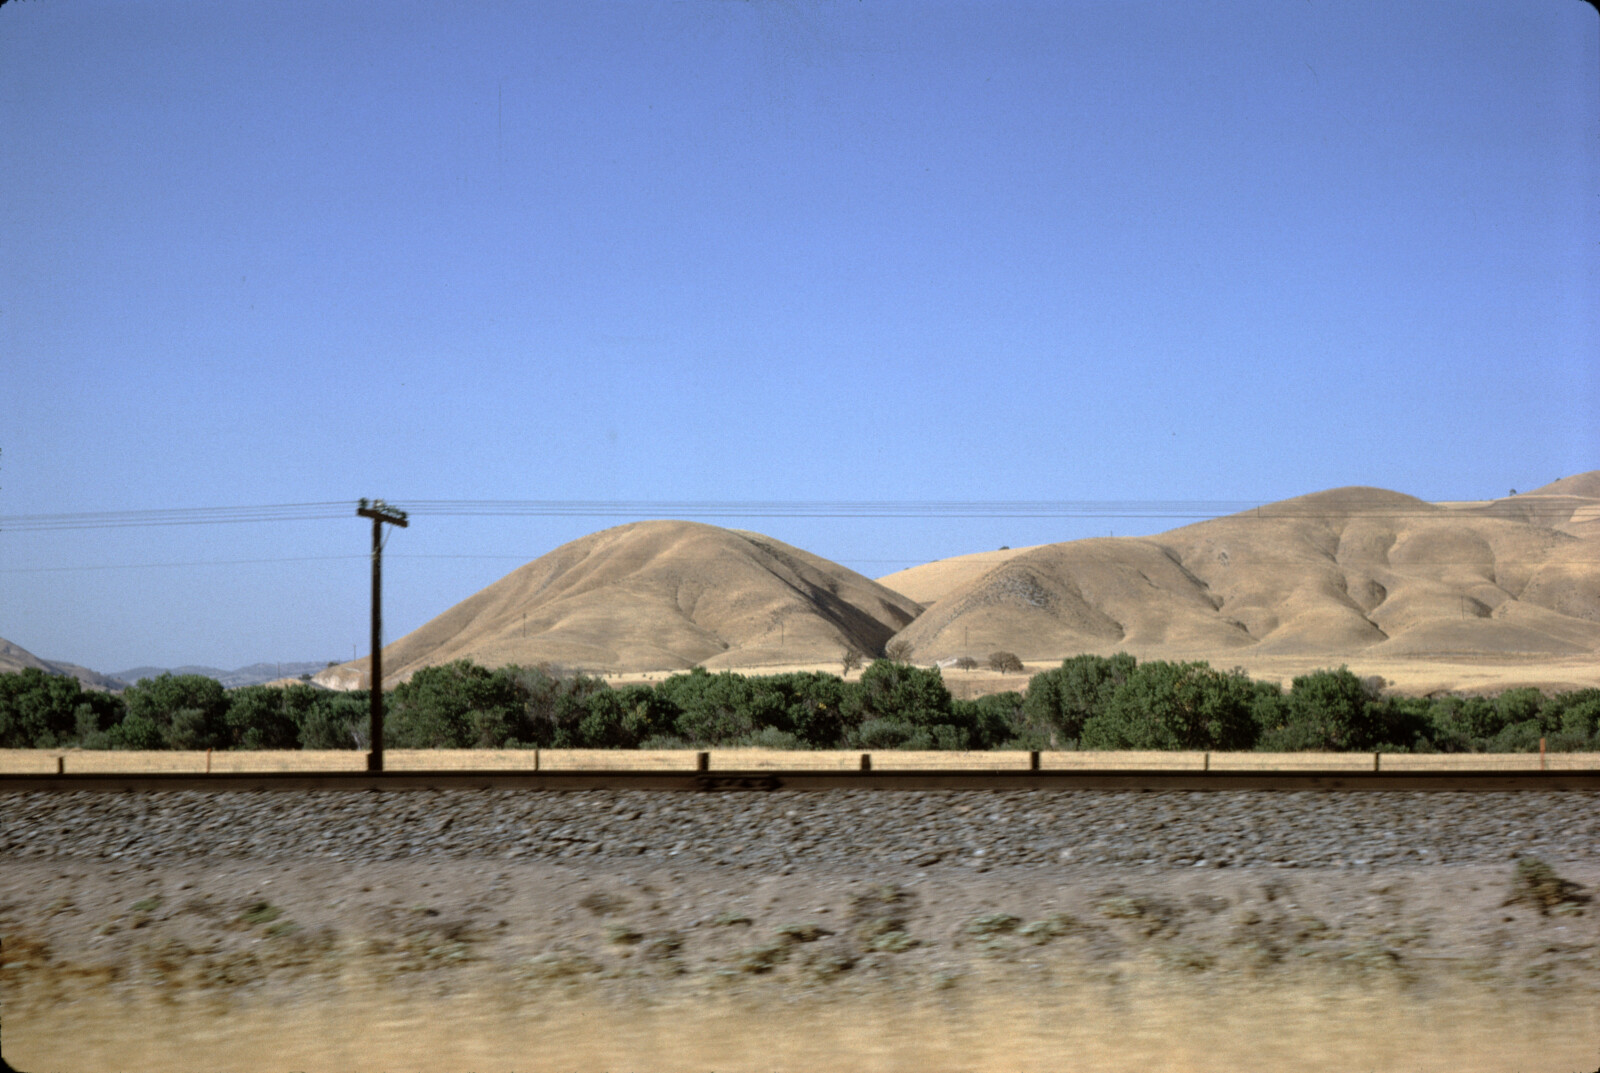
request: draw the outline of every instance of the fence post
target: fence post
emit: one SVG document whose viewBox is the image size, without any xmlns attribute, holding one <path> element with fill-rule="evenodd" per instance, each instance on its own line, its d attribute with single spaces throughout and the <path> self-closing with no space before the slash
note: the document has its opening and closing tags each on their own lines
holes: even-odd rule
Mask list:
<svg viewBox="0 0 1600 1073">
<path fill-rule="evenodd" d="M 1540 737 L 1540 771 L 1546 770 L 1546 740 L 1544 736 Z"/>
<path fill-rule="evenodd" d="M 212 749 L 208 747 L 206 751 L 206 760 L 205 773 L 211 774 Z"/>
<path fill-rule="evenodd" d="M 1380 763 L 1381 753 L 1374 752 L 1373 770 L 1375 773 L 1380 771 Z"/>
<path fill-rule="evenodd" d="M 1041 768 L 1041 755 L 1039 750 L 1032 750 L 1030 753 L 1030 771 L 1039 771 Z"/>
<path fill-rule="evenodd" d="M 860 771 L 868 771 L 872 770 L 871 753 L 862 753 L 860 756 Z"/>
<path fill-rule="evenodd" d="M 709 752 L 705 751 L 701 751 L 697 753 L 697 771 L 701 772 L 705 772 L 709 771 Z"/>
<path fill-rule="evenodd" d="M 1203 771 L 1209 772 L 1209 768 L 1210 752 L 1208 751 L 1204 753 L 1203 764 Z"/>
<path fill-rule="evenodd" d="M 540 749 L 535 746 L 534 753 L 534 764 L 533 769 L 536 773 L 540 771 Z"/>
<path fill-rule="evenodd" d="M 57 755 L 57 775 L 65 775 L 64 766 L 64 755 Z"/>
</svg>

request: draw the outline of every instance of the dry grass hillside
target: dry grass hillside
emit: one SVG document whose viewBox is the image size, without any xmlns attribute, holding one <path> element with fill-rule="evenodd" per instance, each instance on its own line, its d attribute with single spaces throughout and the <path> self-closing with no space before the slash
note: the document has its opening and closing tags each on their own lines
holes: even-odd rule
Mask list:
<svg viewBox="0 0 1600 1073">
<path fill-rule="evenodd" d="M 384 678 L 390 684 L 423 667 L 466 657 L 486 666 L 550 664 L 610 672 L 683 669 L 696 665 L 719 668 L 793 662 L 835 664 L 846 647 L 873 654 L 921 611 L 921 605 L 859 574 L 766 536 L 690 522 L 648 521 L 608 529 L 571 542 L 522 567 L 384 648 Z M 316 680 L 335 687 L 354 688 L 368 671 L 365 659 L 320 673 Z"/>
<path fill-rule="evenodd" d="M 981 576 L 996 566 L 1024 553 L 1034 551 L 1036 547 L 1006 548 L 957 556 L 905 569 L 879 578 L 881 584 L 926 606 L 932 604 L 956 588 Z"/>
<path fill-rule="evenodd" d="M 1600 684 L 1600 474 L 1597 470 L 1494 501 L 1434 503 L 1377 488 L 1336 488 L 1143 538 L 1103 538 L 977 553 L 900 571 L 876 582 L 768 537 L 688 522 L 644 522 L 605 530 L 557 549 L 464 601 L 385 649 L 385 678 L 392 684 L 421 667 L 466 657 L 486 665 L 549 663 L 637 680 L 699 664 L 760 674 L 795 668 L 836 669 L 843 648 L 877 655 L 892 636 L 911 642 L 917 663 L 1002 650 L 1018 653 L 1034 672 L 1075 653 L 1129 651 L 1143 658 L 1201 659 L 1275 680 L 1342 663 L 1408 692 L 1499 690 L 1522 684 L 1562 690 Z M 966 695 L 1020 687 L 1025 677 L 953 673 L 951 686 Z M 341 689 L 364 685 L 365 659 L 318 674 L 319 682 Z"/>
<path fill-rule="evenodd" d="M 49 674 L 75 677 L 86 688 L 109 690 L 119 690 L 125 685 L 121 681 L 77 665 L 43 659 L 4 638 L 0 638 L 0 673 L 12 673 L 31 668 L 41 670 Z"/>
<path fill-rule="evenodd" d="M 1224 666 L 1274 660 L 1296 662 L 1405 661 L 1580 662 L 1600 652 L 1600 471 L 1571 477 L 1525 494 L 1479 503 L 1433 504 L 1399 493 L 1372 488 L 1347 488 L 1318 493 L 1143 538 L 1102 538 L 1036 547 L 1007 558 L 946 591 L 898 637 L 912 643 L 918 662 L 1003 649 L 1045 661 L 1080 652 L 1130 651 L 1145 658 L 1203 658 Z"/>
</svg>

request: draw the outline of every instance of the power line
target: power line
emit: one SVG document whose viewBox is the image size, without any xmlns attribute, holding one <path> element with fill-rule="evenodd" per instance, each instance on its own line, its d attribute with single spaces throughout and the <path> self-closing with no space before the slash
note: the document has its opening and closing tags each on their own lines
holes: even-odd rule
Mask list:
<svg viewBox="0 0 1600 1073">
<path fill-rule="evenodd" d="M 1354 559 L 1343 561 L 1308 557 L 1295 559 L 1246 557 L 1241 555 L 1232 559 L 1234 567 L 1327 565 L 1347 569 L 1370 568 L 1399 572 L 1418 567 L 1479 567 L 1483 568 L 1585 566 L 1600 565 L 1600 559 L 1585 558 L 1519 559 L 1496 557 L 1489 559 L 1425 559 L 1391 561 Z M 334 561 L 371 558 L 368 554 L 332 555 L 245 559 L 37 567 L 0 568 L 0 574 L 179 568 Z M 398 553 L 386 556 L 391 559 L 414 560 L 467 560 L 506 561 L 529 564 L 547 554 L 549 550 L 517 554 L 460 554 Z M 932 565 L 983 553 L 960 553 L 931 560 L 912 558 L 837 558 L 827 560 L 839 565 L 881 565 L 905 564 L 909 567 Z M 676 563 L 710 563 L 726 561 L 722 557 L 674 555 L 671 560 Z M 651 557 L 639 556 L 634 559 L 640 566 L 651 561 Z M 614 565 L 626 562 L 622 556 L 614 556 L 609 561 Z M 1129 537 L 1129 541 L 1154 539 L 1143 537 Z M 995 562 L 996 567 L 1009 560 Z"/>
<path fill-rule="evenodd" d="M 1434 505 L 1333 508 L 1317 503 L 1198 500 L 1031 500 L 723 501 L 699 500 L 409 500 L 410 514 L 440 517 L 573 517 L 657 519 L 854 518 L 872 519 L 943 518 L 1042 519 L 1089 518 L 1173 520 L 1201 520 L 1253 512 L 1263 519 L 1327 520 L 1382 517 L 1397 518 L 1521 515 L 1520 504 L 1496 508 L 1491 500 L 1481 505 L 1442 507 Z M 325 520 L 347 517 L 349 506 L 347 500 L 304 503 L 0 516 L 0 531 L 27 532 L 159 526 L 183 526 Z"/>
<path fill-rule="evenodd" d="M 177 562 L 115 564 L 41 567 L 0 568 L 0 574 L 140 569 L 179 568 L 233 565 L 246 565 L 364 559 L 369 556 L 358 554 L 309 556 L 223 560 L 212 560 Z"/>
<path fill-rule="evenodd" d="M 148 510 L 24 515 L 0 517 L 0 530 L 16 532 L 74 530 L 153 526 L 178 526 L 255 523 L 343 518 L 349 515 L 349 502 L 335 502 L 201 508 L 179 508 Z"/>
</svg>

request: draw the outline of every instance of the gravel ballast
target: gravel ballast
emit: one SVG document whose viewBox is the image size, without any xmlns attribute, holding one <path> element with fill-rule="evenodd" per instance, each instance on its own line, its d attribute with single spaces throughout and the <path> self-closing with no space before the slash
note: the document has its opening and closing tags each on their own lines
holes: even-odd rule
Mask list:
<svg viewBox="0 0 1600 1073">
<path fill-rule="evenodd" d="M 1600 794 L 1588 792 L 753 792 L 749 793 L 434 791 L 0 793 L 0 968 L 7 1058 L 20 1069 L 172 1069 L 165 1041 L 211 1039 L 205 1069 L 748 1069 L 821 1068 L 831 1047 L 875 1050 L 880 1069 L 1055 1069 L 1065 1047 L 1095 1071 L 1161 1064 L 1171 1044 L 1193 1047 L 1177 1068 L 1232 1069 L 1258 1062 L 1257 1025 L 1298 1069 L 1417 1068 L 1389 1039 L 1415 1036 L 1443 1055 L 1532 1054 L 1516 1042 L 1530 1024 L 1574 1047 L 1600 1030 Z M 419 1026 L 376 1049 L 347 1040 L 339 1025 L 371 1021 Z M 446 1040 L 474 1042 L 455 1065 L 430 1057 Z M 1004 1039 L 1007 1046 L 978 1061 L 971 1047 Z"/>
<path fill-rule="evenodd" d="M 223 857 L 332 859 L 360 862 L 429 857 L 500 857 L 548 860 L 668 860 L 754 868 L 898 865 L 983 868 L 1062 864 L 1236 867 L 1321 867 L 1491 863 L 1531 853 L 1557 863 L 1591 860 L 1600 844 L 1600 792 L 1099 792 L 1093 791 L 668 793 L 640 791 L 525 792 L 448 790 L 399 792 L 113 793 L 22 793 L 0 797 L 0 858 L 70 857 L 162 863 Z"/>
</svg>

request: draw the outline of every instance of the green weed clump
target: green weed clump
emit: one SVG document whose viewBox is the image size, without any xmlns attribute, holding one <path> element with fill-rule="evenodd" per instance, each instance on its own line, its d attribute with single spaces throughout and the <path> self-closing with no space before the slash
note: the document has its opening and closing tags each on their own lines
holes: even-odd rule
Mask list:
<svg viewBox="0 0 1600 1073">
<path fill-rule="evenodd" d="M 252 904 L 238 918 L 240 923 L 250 926 L 268 924 L 275 920 L 282 915 L 282 909 L 267 902 L 261 901 Z"/>
<path fill-rule="evenodd" d="M 739 971 L 750 974 L 765 974 L 787 961 L 790 953 L 790 944 L 786 942 L 776 942 L 748 949 L 741 952 L 738 958 L 737 964 Z"/>
<path fill-rule="evenodd" d="M 1018 930 L 1018 934 L 1036 945 L 1042 945 L 1071 933 L 1079 925 L 1076 919 L 1067 914 L 1055 914 L 1048 918 L 1033 921 L 1021 926 Z"/>
<path fill-rule="evenodd" d="M 1522 904 L 1536 908 L 1542 915 L 1570 907 L 1576 907 L 1589 901 L 1589 897 L 1583 894 L 1581 886 L 1558 875 L 1551 866 L 1538 858 L 1525 857 L 1518 860 L 1512 881 L 1511 892 L 1504 905 Z"/>
<path fill-rule="evenodd" d="M 878 935 L 868 944 L 869 949 L 875 952 L 896 953 L 904 952 L 919 945 L 919 941 L 902 930 L 891 930 Z"/>
<path fill-rule="evenodd" d="M 586 974 L 601 972 L 601 965 L 584 955 L 568 951 L 552 951 L 529 959 L 522 970 L 526 979 L 538 981 L 567 981 Z"/>
<path fill-rule="evenodd" d="M 965 930 L 967 934 L 977 937 L 988 937 L 1015 931 L 1022 922 L 1020 918 L 1006 913 L 996 913 L 979 916 L 967 924 Z"/>
<path fill-rule="evenodd" d="M 602 892 L 594 892 L 581 899 L 578 904 L 596 917 L 603 917 L 618 913 L 627 907 L 627 902 L 618 897 Z"/>
<path fill-rule="evenodd" d="M 778 928 L 776 933 L 781 940 L 794 944 L 815 942 L 834 933 L 814 923 L 791 923 Z"/>
</svg>

